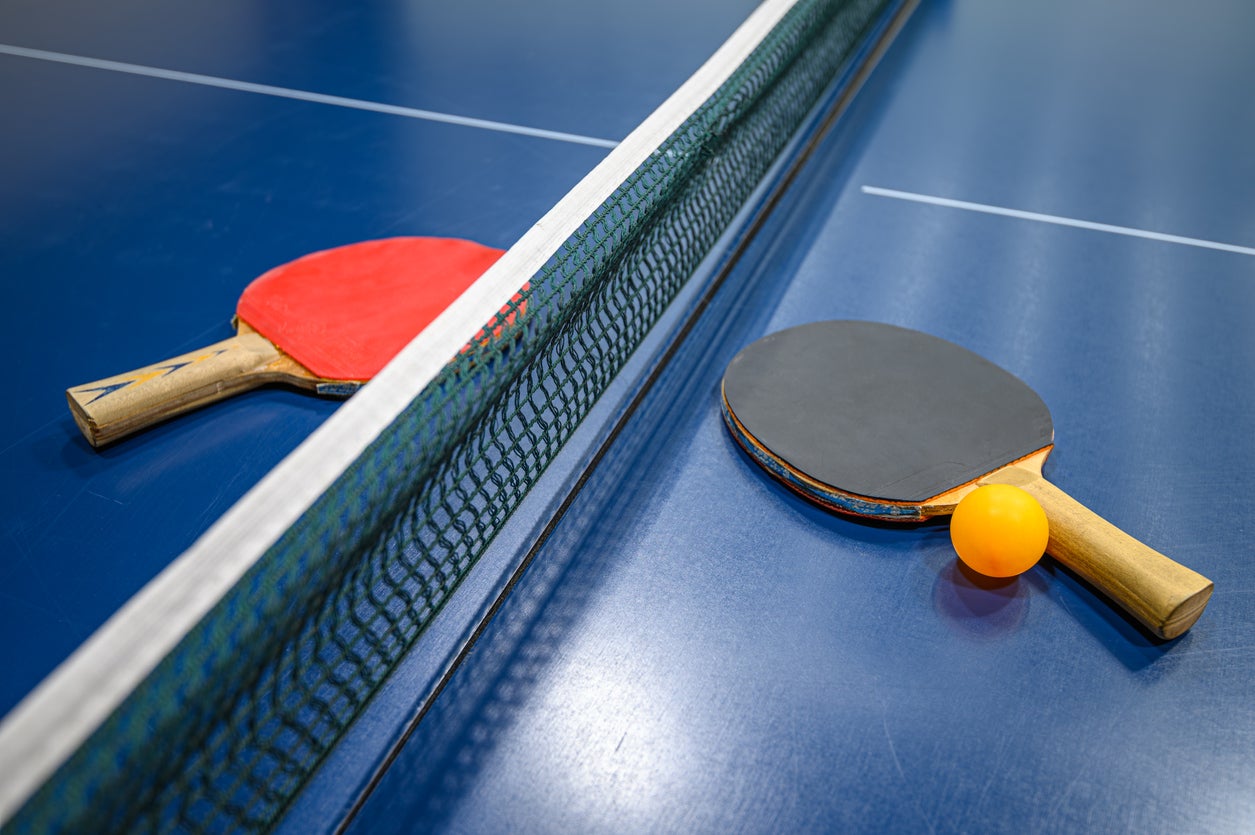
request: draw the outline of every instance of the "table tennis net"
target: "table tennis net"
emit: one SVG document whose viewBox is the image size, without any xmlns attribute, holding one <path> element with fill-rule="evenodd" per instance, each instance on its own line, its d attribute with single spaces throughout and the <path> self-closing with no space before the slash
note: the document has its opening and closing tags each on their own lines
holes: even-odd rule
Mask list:
<svg viewBox="0 0 1255 835">
<path fill-rule="evenodd" d="M 888 0 L 800 0 L 775 26 L 731 76 L 598 207 L 535 275 L 518 277 L 526 289 L 439 374 L 26 803 L 10 823 L 14 831 L 236 831 L 271 829 L 404 655 L 414 650 L 429 624 L 618 371 L 731 223 L 834 78 L 843 71 L 891 4 Z"/>
</svg>

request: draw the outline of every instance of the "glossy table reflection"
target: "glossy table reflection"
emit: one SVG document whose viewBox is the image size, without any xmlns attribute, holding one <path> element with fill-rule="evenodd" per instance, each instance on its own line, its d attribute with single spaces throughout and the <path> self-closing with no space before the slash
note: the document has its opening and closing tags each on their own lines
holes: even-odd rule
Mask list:
<svg viewBox="0 0 1255 835">
<path fill-rule="evenodd" d="M 1255 246 L 1255 213 L 1235 172 L 1251 172 L 1255 113 L 1241 104 L 1255 75 L 1255 57 L 1239 43 L 1255 17 L 1238 3 L 1164 11 L 1135 4 L 925 2 L 781 206 L 362 810 L 355 831 L 1134 832 L 1242 831 L 1255 817 L 1251 556 L 1245 511 L 1255 457 L 1248 419 L 1255 411 L 1255 257 L 909 202 L 863 191 L 873 186 L 1243 245 Z M 1190 633 L 1167 644 L 1152 639 L 1066 571 L 1047 561 L 1012 583 L 989 583 L 958 567 L 944 522 L 898 527 L 839 518 L 809 505 L 766 477 L 738 448 L 720 422 L 717 384 L 730 357 L 764 333 L 823 318 L 864 318 L 917 328 L 962 344 L 1021 376 L 1050 404 L 1057 432 L 1049 478 L 1100 513 L 1217 582 L 1212 605 Z"/>
<path fill-rule="evenodd" d="M 1255 466 L 1255 257 L 912 202 L 865 191 L 870 186 L 1255 248 L 1255 144 L 1253 7 L 1231 0 L 1167 9 L 1133 2 L 925 0 L 854 103 L 822 145 L 353 821 L 352 832 L 617 831 L 1169 832 L 1241 831 L 1255 819 L 1255 726 L 1248 498 Z M 4 422 L 0 713 L 6 711 L 335 409 L 336 403 L 282 390 L 256 391 L 96 453 L 78 435 L 63 402 L 63 389 L 225 337 L 238 290 L 255 274 L 308 250 L 384 234 L 465 235 L 506 247 L 606 154 L 602 147 L 487 131 L 0 53 L 0 102 L 11 126 L 0 134 L 0 271 L 11 291 L 4 347 L 16 359 Z M 1158 643 L 1049 561 L 1014 582 L 990 585 L 957 567 L 944 523 L 899 527 L 836 518 L 781 489 L 743 455 L 721 425 L 716 388 L 727 360 L 761 334 L 820 318 L 863 318 L 913 327 L 962 344 L 1024 378 L 1050 406 L 1058 435 L 1048 477 L 1103 516 L 1217 582 L 1211 607 L 1187 636 Z M 419 108 L 608 140 L 620 139 L 718 47 L 754 4 L 699 0 L 613 6 L 547 2 L 181 4 L 20 1 L 0 9 L 0 43 Z M 381 695 L 285 822 L 286 832 L 330 830 L 403 725 L 416 692 Z M 528 542 L 503 536 L 484 565 L 507 566 Z M 473 615 L 494 589 L 472 578 L 459 605 Z"/>
</svg>

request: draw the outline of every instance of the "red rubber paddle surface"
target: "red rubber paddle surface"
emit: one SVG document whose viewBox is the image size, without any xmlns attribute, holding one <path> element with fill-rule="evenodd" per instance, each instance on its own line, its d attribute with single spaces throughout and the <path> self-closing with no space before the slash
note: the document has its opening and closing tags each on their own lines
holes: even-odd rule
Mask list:
<svg viewBox="0 0 1255 835">
<path fill-rule="evenodd" d="M 327 380 L 368 381 L 505 252 L 458 238 L 399 237 L 358 243 L 306 255 L 261 275 L 246 288 L 237 305 L 237 316 L 314 374 Z"/>
</svg>

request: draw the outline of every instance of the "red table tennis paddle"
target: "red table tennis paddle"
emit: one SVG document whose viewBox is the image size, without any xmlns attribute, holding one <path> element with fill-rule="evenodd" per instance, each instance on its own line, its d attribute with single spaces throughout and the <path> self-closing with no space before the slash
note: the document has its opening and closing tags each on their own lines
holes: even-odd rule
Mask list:
<svg viewBox="0 0 1255 835">
<path fill-rule="evenodd" d="M 897 521 L 916 521 L 952 513 L 960 498 L 983 483 L 1013 484 L 1032 494 L 1046 511 L 1050 528 L 1047 552 L 1109 597 L 1159 637 L 1172 639 L 1189 629 L 1200 616 L 1213 590 L 1211 581 L 1141 543 L 1093 513 L 1042 478 L 1042 464 L 1053 447 L 1054 431 L 1048 408 L 1024 382 L 972 352 L 936 337 L 886 324 L 850 321 L 813 323 L 772 334 L 745 348 L 727 367 L 722 386 L 723 415 L 732 435 L 757 464 L 790 488 L 827 508 L 858 516 Z"/>
<path fill-rule="evenodd" d="M 236 337 L 138 370 L 68 389 L 67 398 L 75 421 L 93 446 L 103 445 L 165 419 L 264 383 L 281 382 L 328 395 L 346 396 L 370 379 L 502 255 L 503 251 L 460 239 L 401 237 L 357 243 L 306 255 L 257 277 L 244 291 L 237 306 Z"/>
</svg>

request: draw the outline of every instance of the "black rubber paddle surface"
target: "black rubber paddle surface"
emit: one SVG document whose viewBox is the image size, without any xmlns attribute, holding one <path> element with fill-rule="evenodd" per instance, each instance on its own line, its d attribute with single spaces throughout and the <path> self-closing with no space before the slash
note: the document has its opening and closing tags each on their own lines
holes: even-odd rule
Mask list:
<svg viewBox="0 0 1255 835">
<path fill-rule="evenodd" d="M 1046 405 L 1025 383 L 983 358 L 953 343 L 916 331 L 885 324 L 856 321 L 827 321 L 800 326 L 772 334 L 748 346 L 729 364 L 723 381 L 724 411 L 734 435 L 751 454 L 778 477 L 791 480 L 763 459 L 764 452 L 818 483 L 853 496 L 902 503 L 921 503 L 1052 445 L 1054 428 Z M 813 493 L 803 481 L 793 478 L 790 487 Z M 859 514 L 858 504 L 841 508 Z"/>
</svg>

